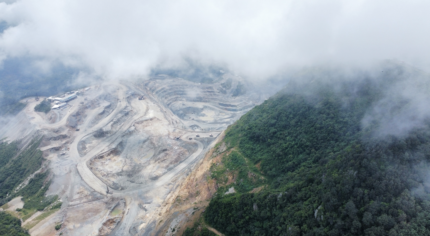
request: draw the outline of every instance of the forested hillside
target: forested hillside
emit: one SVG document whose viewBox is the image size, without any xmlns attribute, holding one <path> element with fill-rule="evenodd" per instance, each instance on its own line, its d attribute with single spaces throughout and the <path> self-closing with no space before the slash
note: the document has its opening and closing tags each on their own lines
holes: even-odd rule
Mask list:
<svg viewBox="0 0 430 236">
<path fill-rule="evenodd" d="M 0 212 L 0 236 L 29 236 L 28 232 L 21 227 L 21 221 L 18 219 L 6 213 L 2 212 Z"/>
<path fill-rule="evenodd" d="M 2 143 L 0 147 L 0 161 L 3 161 L 4 163 L 0 168 L 0 201 L 5 199 L 12 194 L 12 190 L 14 189 L 23 181 L 30 175 L 32 174 L 40 168 L 43 160 L 42 153 L 38 148 L 40 140 L 34 140 L 29 147 L 24 150 L 16 157 L 13 155 L 18 154 L 18 150 L 15 143 L 7 144 L 9 143 Z"/>
<path fill-rule="evenodd" d="M 26 186 L 16 191 L 17 187 L 28 177 L 41 168 L 43 161 L 42 153 L 38 148 L 39 144 L 41 140 L 34 140 L 29 146 L 20 152 L 15 142 L 11 143 L 4 142 L 0 143 L 0 205 L 4 204 L 13 198 L 19 196 L 23 197 L 24 204 L 23 215 L 30 213 L 34 213 L 35 210 L 42 211 L 43 209 L 57 200 L 57 196 L 46 197 L 45 194 L 49 187 L 49 180 L 47 182 L 48 172 L 42 172 L 35 175 Z"/>
<path fill-rule="evenodd" d="M 413 235 L 430 235 L 430 183 L 428 177 L 430 154 L 430 124 L 426 120 L 417 128 L 412 128 L 404 135 L 388 135 L 383 137 L 375 135 L 382 123 L 375 120 L 363 126 L 363 119 L 377 102 L 384 97 L 383 89 L 394 81 L 393 77 L 387 76 L 382 80 L 367 79 L 344 81 L 334 86 L 327 83 L 293 85 L 253 109 L 228 129 L 224 141 L 227 146 L 223 159 L 224 165 L 211 168 L 212 178 L 221 183 L 227 183 L 223 176 L 228 171 L 235 171 L 236 181 L 228 186 L 221 188 L 211 201 L 205 213 L 205 222 L 227 235 Z M 401 101 L 390 111 L 394 114 L 410 103 Z M 225 195 L 225 190 L 230 187 L 234 187 L 238 193 Z M 250 190 L 263 185 L 263 190 L 250 193 Z"/>
</svg>

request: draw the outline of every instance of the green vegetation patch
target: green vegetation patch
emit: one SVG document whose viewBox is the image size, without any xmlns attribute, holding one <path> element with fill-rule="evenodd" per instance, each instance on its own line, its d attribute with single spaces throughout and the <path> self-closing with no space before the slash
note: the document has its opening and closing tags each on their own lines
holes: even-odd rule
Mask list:
<svg viewBox="0 0 430 236">
<path fill-rule="evenodd" d="M 359 82 L 344 82 L 337 85 L 336 90 L 330 86 L 319 84 L 290 89 L 288 93 L 282 92 L 254 108 L 227 130 L 224 141 L 232 151 L 223 162 L 223 166 L 213 166 L 212 174 L 217 181 L 223 180 L 223 174 L 228 169 L 236 171 L 238 175 L 236 183 L 245 183 L 236 187 L 240 193 L 226 195 L 218 194 L 211 201 L 204 216 L 206 222 L 226 235 L 430 235 L 430 190 L 426 187 L 430 156 L 430 122 L 402 137 L 390 136 L 383 140 L 372 136 L 379 126 L 379 122 L 373 122 L 364 129 L 361 122 L 366 113 L 382 96 L 383 83 L 378 85 L 375 81 L 363 79 Z M 250 184 L 247 172 L 263 175 L 268 184 L 260 193 L 247 193 Z M 398 102 L 397 110 L 407 106 L 408 102 Z M 261 172 L 253 168 L 259 163 Z M 293 91 L 307 91 L 302 93 Z"/>
<path fill-rule="evenodd" d="M 9 207 L 10 206 L 6 203 L 7 204 L 2 205 L 0 208 L 2 208 L 4 210 L 8 209 Z"/>
<path fill-rule="evenodd" d="M 110 214 L 110 216 L 115 217 L 121 214 L 122 212 L 122 210 L 120 209 L 114 209 Z"/>
<path fill-rule="evenodd" d="M 40 222 L 48 217 L 59 210 L 60 209 L 55 209 L 51 210 L 44 212 L 38 216 L 36 217 L 30 222 L 24 225 L 23 227 L 28 230 L 32 228 Z"/>
<path fill-rule="evenodd" d="M 28 185 L 17 192 L 18 193 L 13 194 L 11 198 L 18 196 L 23 196 L 22 199 L 24 202 L 24 207 L 21 209 L 17 209 L 17 212 L 9 212 L 16 217 L 20 218 L 24 221 L 30 218 L 34 214 L 38 211 L 42 211 L 48 209 L 53 210 L 57 210 L 61 208 L 61 202 L 54 204 L 58 199 L 58 195 L 45 197 L 46 192 L 49 186 L 49 182 L 45 183 L 48 173 L 46 172 L 37 174 L 29 181 Z M 50 204 L 52 207 L 47 208 Z"/>
<path fill-rule="evenodd" d="M 62 203 L 63 202 L 59 202 L 55 204 L 50 208 L 53 209 L 61 209 Z"/>
<path fill-rule="evenodd" d="M 0 143 L 0 168 L 1 168 L 7 164 L 18 152 L 19 151 L 18 146 L 16 142 L 9 143 L 2 141 Z"/>
<path fill-rule="evenodd" d="M 266 183 L 265 177 L 261 175 L 257 168 L 251 161 L 247 159 L 239 152 L 235 150 L 231 150 L 223 155 L 221 163 L 213 163 L 210 169 L 211 173 L 211 178 L 216 180 L 220 186 L 217 193 L 223 194 L 229 187 L 234 187 L 237 192 L 247 192 Z M 229 175 L 233 177 L 236 181 L 234 183 L 227 185 Z"/>
<path fill-rule="evenodd" d="M 38 211 L 35 209 L 22 209 L 17 216 L 17 217 L 21 218 L 24 222 L 36 213 Z"/>
<path fill-rule="evenodd" d="M 38 149 L 41 139 L 30 142 L 29 146 L 18 154 L 19 150 L 16 143 L 8 143 L 4 142 L 0 143 L 0 171 L 0 202 L 5 203 L 18 196 L 22 196 L 22 200 L 24 201 L 24 207 L 13 214 L 20 218 L 24 221 L 31 217 L 36 211 L 42 211 L 57 201 L 58 197 L 54 196 L 45 197 L 51 181 L 47 181 L 48 176 L 48 172 L 44 172 L 34 175 L 27 185 L 21 189 L 15 192 L 19 184 L 20 184 L 27 178 L 36 171 L 40 169 L 43 161 L 42 152 Z M 60 202 L 50 208 L 54 210 L 62 207 Z"/>
<path fill-rule="evenodd" d="M 12 216 L 4 212 L 0 212 L 0 236 L 27 236 L 29 235 L 28 231 L 22 228 L 21 226 L 21 222 L 19 219 Z"/>
<path fill-rule="evenodd" d="M 0 167 L 0 203 L 6 203 L 9 198 L 11 197 L 7 197 L 7 194 L 12 194 L 12 190 L 14 189 L 21 183 L 29 176 L 41 167 L 43 161 L 42 152 L 38 149 L 41 139 L 35 140 L 24 150 L 15 158 L 12 158 L 18 153 L 17 144 L 15 143 L 3 143 L 0 146 L 0 158 L 5 164 Z"/>
<path fill-rule="evenodd" d="M 202 220 L 201 218 L 200 221 L 195 222 L 192 228 L 187 228 L 182 235 L 183 236 L 216 236 L 216 234 L 211 231 L 201 222 Z"/>
<path fill-rule="evenodd" d="M 45 99 L 43 101 L 34 107 L 34 110 L 38 112 L 42 112 L 47 113 L 51 110 L 51 106 L 50 102 Z"/>
<path fill-rule="evenodd" d="M 211 173 L 211 178 L 216 180 L 217 182 L 222 184 L 226 184 L 228 180 L 227 173 L 227 168 L 221 163 L 217 164 L 213 163 L 210 169 Z"/>
<path fill-rule="evenodd" d="M 57 201 L 58 197 L 54 196 L 44 197 L 49 187 L 49 182 L 45 183 L 48 173 L 46 172 L 44 173 L 40 173 L 35 175 L 30 181 L 27 186 L 22 189 L 18 191 L 17 195 L 23 196 L 24 205 L 24 209 L 35 209 L 39 211 L 43 210 L 48 206 Z"/>
</svg>

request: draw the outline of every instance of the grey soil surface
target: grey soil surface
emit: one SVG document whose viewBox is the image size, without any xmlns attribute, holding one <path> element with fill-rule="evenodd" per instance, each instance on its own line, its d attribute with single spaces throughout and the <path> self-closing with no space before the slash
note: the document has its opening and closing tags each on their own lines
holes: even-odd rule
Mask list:
<svg viewBox="0 0 430 236">
<path fill-rule="evenodd" d="M 5 123 L 10 122 L 15 127 L 20 125 L 25 128 L 12 131 L 0 128 L 0 135 L 12 140 L 27 136 L 39 131 L 45 136 L 41 147 L 54 175 L 49 193 L 59 195 L 63 203 L 61 210 L 52 217 L 43 222 L 44 227 L 53 227 L 59 223 L 63 223 L 59 232 L 63 235 L 153 235 L 160 218 L 162 207 L 168 197 L 194 166 L 214 144 L 214 140 L 222 131 L 259 102 L 254 94 L 246 93 L 237 96 L 236 86 L 240 83 L 233 76 L 226 74 L 214 84 L 198 84 L 183 79 L 164 76 L 153 79 L 136 82 L 108 83 L 95 86 L 79 95 L 77 99 L 70 101 L 66 107 L 43 115 L 36 113 L 33 109 L 37 102 L 27 98 L 28 107 L 13 121 L 0 121 Z M 43 231 L 37 224 L 31 235 L 42 235 Z"/>
</svg>

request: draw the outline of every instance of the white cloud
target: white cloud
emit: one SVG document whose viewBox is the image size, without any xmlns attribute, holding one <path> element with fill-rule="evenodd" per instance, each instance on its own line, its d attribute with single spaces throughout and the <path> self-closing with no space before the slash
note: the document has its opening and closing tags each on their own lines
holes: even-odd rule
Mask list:
<svg viewBox="0 0 430 236">
<path fill-rule="evenodd" d="M 360 0 L 356 1 L 336 0 L 320 1 L 314 0 L 284 1 L 268 0 L 264 1 L 240 0 L 235 1 L 219 0 L 183 0 L 169 1 L 165 0 L 149 1 L 126 0 L 120 1 L 102 0 L 19 0 L 14 2 L 0 2 L 0 19 L 11 25 L 0 37 L 0 58 L 27 56 L 32 56 L 50 61 L 60 61 L 65 64 L 90 68 L 98 75 L 109 78 L 120 78 L 146 75 L 151 68 L 159 64 L 180 65 L 184 57 L 191 57 L 203 63 L 217 63 L 225 65 L 239 73 L 256 78 L 273 75 L 287 68 L 320 64 L 368 65 L 380 60 L 396 58 L 428 69 L 430 62 L 427 54 L 430 50 L 430 29 L 426 24 L 430 19 L 426 9 L 430 9 L 430 2 L 423 0 Z"/>
</svg>

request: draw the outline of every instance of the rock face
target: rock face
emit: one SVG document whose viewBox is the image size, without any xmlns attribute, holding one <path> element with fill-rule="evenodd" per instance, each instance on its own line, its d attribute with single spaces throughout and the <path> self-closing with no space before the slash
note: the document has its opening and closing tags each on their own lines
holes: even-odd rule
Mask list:
<svg viewBox="0 0 430 236">
<path fill-rule="evenodd" d="M 254 203 L 253 205 L 253 209 L 254 211 L 258 211 L 258 207 L 257 203 Z"/>
<path fill-rule="evenodd" d="M 112 218 L 105 221 L 99 231 L 99 236 L 105 236 L 109 235 L 112 231 L 117 225 L 119 222 L 121 218 L 117 217 L 116 218 Z"/>
<path fill-rule="evenodd" d="M 226 193 L 225 194 L 225 195 L 235 193 L 236 192 L 234 188 L 235 187 L 230 187 Z"/>
<path fill-rule="evenodd" d="M 103 223 L 99 230 L 98 235 L 101 236 L 105 236 L 110 235 L 115 228 L 122 219 L 124 215 L 125 202 L 123 201 L 119 201 L 112 210 L 107 217 L 107 218 Z"/>
</svg>

